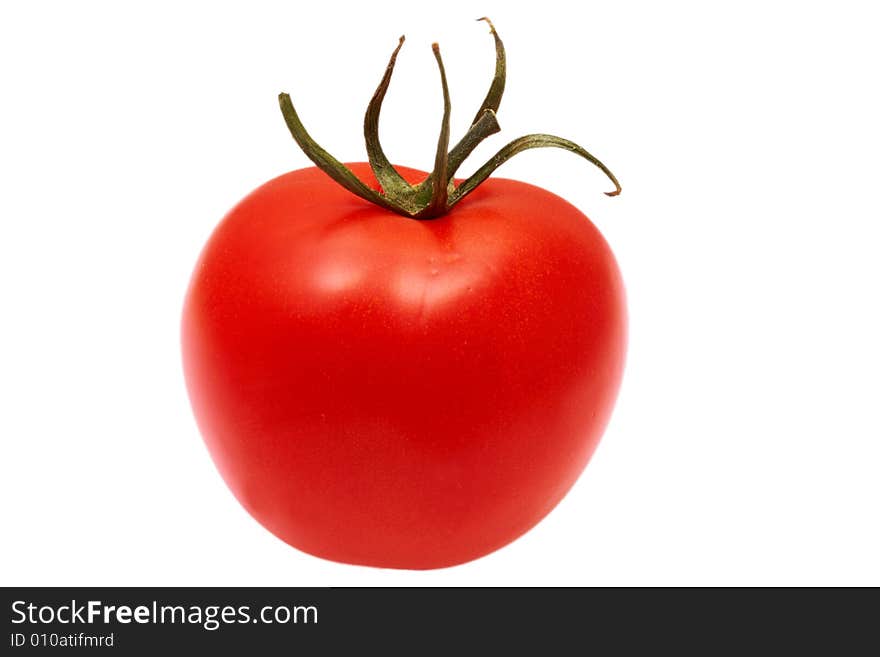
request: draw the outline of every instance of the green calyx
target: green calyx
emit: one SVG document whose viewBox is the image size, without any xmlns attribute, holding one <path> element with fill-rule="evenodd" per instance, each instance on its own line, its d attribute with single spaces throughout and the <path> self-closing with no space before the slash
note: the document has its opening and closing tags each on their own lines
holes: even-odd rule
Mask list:
<svg viewBox="0 0 880 657">
<path fill-rule="evenodd" d="M 282 114 L 295 141 L 310 159 L 334 180 L 353 194 L 389 210 L 414 219 L 431 219 L 445 214 L 490 176 L 492 172 L 517 153 L 533 148 L 558 147 L 579 155 L 601 169 L 615 185 L 615 190 L 606 194 L 614 197 L 622 190 L 613 173 L 601 162 L 582 147 L 566 139 L 546 134 L 530 134 L 508 143 L 473 174 L 456 186 L 454 176 L 461 164 L 483 139 L 501 130 L 496 116 L 502 98 L 506 77 L 506 58 L 503 44 L 489 18 L 480 18 L 489 25 L 496 47 L 496 69 L 490 88 L 468 131 L 456 145 L 449 149 L 450 100 L 444 66 L 436 42 L 432 47 L 439 69 L 443 93 L 444 109 L 433 170 L 422 183 L 412 185 L 406 181 L 389 161 L 380 144 L 378 129 L 380 111 L 404 37 L 400 38 L 399 43 L 392 54 L 384 74 L 368 106 L 364 121 L 364 134 L 370 164 L 382 191 L 375 190 L 363 183 L 354 173 L 315 142 L 305 129 L 287 93 L 280 93 L 279 100 Z"/>
</svg>

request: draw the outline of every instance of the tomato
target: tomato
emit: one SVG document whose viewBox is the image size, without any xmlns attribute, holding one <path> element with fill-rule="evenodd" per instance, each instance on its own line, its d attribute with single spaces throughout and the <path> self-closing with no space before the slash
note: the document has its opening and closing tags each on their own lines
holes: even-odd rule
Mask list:
<svg viewBox="0 0 880 657">
<path fill-rule="evenodd" d="M 480 557 L 512 541 L 544 517 L 570 489 L 592 455 L 610 415 L 622 375 L 626 336 L 624 289 L 615 259 L 598 230 L 582 213 L 562 199 L 531 184 L 487 177 L 506 160 L 527 148 L 558 147 L 578 155 L 600 168 L 621 191 L 615 176 L 600 161 L 572 141 L 541 133 L 514 139 L 465 181 L 453 180 L 457 168 L 480 141 L 499 130 L 496 115 L 505 85 L 506 61 L 503 44 L 488 19 L 496 49 L 496 74 L 467 135 L 449 149 L 449 91 L 438 45 L 433 46 L 443 88 L 444 114 L 432 173 L 391 166 L 378 139 L 379 111 L 403 37 L 367 109 L 364 127 L 369 163 L 344 165 L 319 146 L 305 130 L 287 93 L 278 98 L 291 135 L 317 166 L 284 174 L 254 191 L 226 216 L 205 246 L 191 280 L 183 311 L 182 340 L 185 377 L 198 425 L 220 473 L 243 506 L 272 533 L 300 550 L 332 560 L 373 566 L 418 569 L 448 566 Z"/>
<path fill-rule="evenodd" d="M 595 226 L 572 205 L 543 189 L 517 181 L 491 178 L 450 214 L 418 222 L 361 202 L 314 167 L 285 174 L 254 191 L 230 212 L 211 237 L 194 271 L 183 314 L 183 351 L 186 378 L 198 424 L 220 473 L 244 507 L 271 532 L 302 551 L 336 561 L 399 568 L 434 568 L 468 561 L 501 547 L 532 527 L 557 504 L 585 467 L 608 420 L 621 379 L 625 347 L 625 293 L 613 254 Z M 368 164 L 350 165 L 350 169 L 375 186 Z M 426 174 L 400 168 L 409 181 L 422 180 Z"/>
</svg>

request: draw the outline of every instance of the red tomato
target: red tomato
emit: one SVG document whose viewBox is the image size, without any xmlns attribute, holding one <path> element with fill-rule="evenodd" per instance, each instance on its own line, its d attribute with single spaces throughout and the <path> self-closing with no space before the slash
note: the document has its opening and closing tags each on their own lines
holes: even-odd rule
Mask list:
<svg viewBox="0 0 880 657">
<path fill-rule="evenodd" d="M 489 179 L 448 215 L 418 222 L 369 204 L 348 193 L 315 167 L 281 175 L 250 194 L 218 226 L 200 257 L 184 305 L 182 340 L 186 380 L 201 433 L 221 474 L 243 506 L 272 533 L 301 550 L 330 560 L 384 567 L 419 569 L 449 566 L 480 557 L 512 541 L 543 518 L 569 490 L 589 460 L 609 418 L 622 375 L 626 335 L 624 289 L 613 254 L 595 226 L 570 203 L 536 186 L 505 179 Z M 353 164 L 354 173 L 377 188 L 368 164 Z M 426 173 L 400 168 L 408 182 L 422 181 Z"/>
</svg>

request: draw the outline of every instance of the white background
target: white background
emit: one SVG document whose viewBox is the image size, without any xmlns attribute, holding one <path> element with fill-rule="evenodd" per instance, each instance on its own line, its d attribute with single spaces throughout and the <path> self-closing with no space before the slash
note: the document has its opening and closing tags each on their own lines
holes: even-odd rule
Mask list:
<svg viewBox="0 0 880 657">
<path fill-rule="evenodd" d="M 188 3 L 4 3 L 0 15 L 0 287 L 0 407 L 2 523 L 0 582 L 5 585 L 785 585 L 880 585 L 880 416 L 880 157 L 877 17 L 866 2 L 550 2 L 375 2 Z M 190 270 L 211 229 L 240 197 L 272 176 L 310 164 L 292 141 L 277 110 L 276 94 L 289 90 L 311 134 L 342 160 L 362 160 L 361 115 L 398 36 L 408 36 L 381 118 L 385 147 L 396 162 L 429 169 L 442 107 L 430 42 L 441 42 L 453 98 L 453 140 L 463 132 L 485 93 L 493 68 L 493 48 L 482 14 L 491 15 L 509 51 L 508 87 L 499 115 L 503 131 L 475 154 L 471 169 L 508 140 L 527 132 L 552 132 L 580 142 L 614 168 L 625 190 L 617 200 L 602 195 L 609 185 L 597 170 L 561 151 L 531 151 L 498 172 L 541 185 L 571 200 L 598 224 L 618 256 L 630 294 L 631 342 L 625 382 L 612 423 L 591 465 L 563 503 L 533 531 L 497 553 L 463 566 L 432 572 L 386 571 L 331 563 L 302 554 L 274 538 L 247 515 L 220 481 L 196 430 L 183 385 L 178 344 L 179 315 Z"/>
</svg>

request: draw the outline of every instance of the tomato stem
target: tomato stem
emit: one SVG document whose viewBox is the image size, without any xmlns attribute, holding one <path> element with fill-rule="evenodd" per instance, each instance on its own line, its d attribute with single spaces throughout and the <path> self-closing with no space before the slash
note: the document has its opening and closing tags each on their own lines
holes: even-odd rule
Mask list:
<svg viewBox="0 0 880 657">
<path fill-rule="evenodd" d="M 445 214 L 489 177 L 499 166 L 518 153 L 532 148 L 553 147 L 564 149 L 582 157 L 596 166 L 613 182 L 615 189 L 605 194 L 612 196 L 619 194 L 622 188 L 613 173 L 598 159 L 576 143 L 553 135 L 539 134 L 526 135 L 511 142 L 501 149 L 472 175 L 456 187 L 452 179 L 462 163 L 483 139 L 500 131 L 497 116 L 506 81 L 506 55 L 503 43 L 491 21 L 484 17 L 477 20 L 487 22 L 495 42 L 496 58 L 495 74 L 486 96 L 466 134 L 453 148 L 449 150 L 450 114 L 451 106 L 446 75 L 438 44 L 431 44 L 439 71 L 443 95 L 444 109 L 433 169 L 423 182 L 415 186 L 411 185 L 400 175 L 385 154 L 379 139 L 378 128 L 381 106 L 387 91 L 399 51 L 406 40 L 402 35 L 392 54 L 383 76 L 367 108 L 364 120 L 364 135 L 370 165 L 381 188 L 381 192 L 368 187 L 349 169 L 320 146 L 308 133 L 300 120 L 289 95 L 285 93 L 279 94 L 279 102 L 284 119 L 295 141 L 310 159 L 334 180 L 357 196 L 396 213 L 415 219 L 431 219 Z"/>
<path fill-rule="evenodd" d="M 487 17 L 482 17 L 476 20 L 487 22 L 495 42 L 496 54 L 496 68 L 492 83 L 486 97 L 483 102 L 472 123 L 475 126 L 483 116 L 486 111 L 490 110 L 494 113 L 498 112 L 506 81 L 506 53 L 502 42 L 491 20 Z"/>
<path fill-rule="evenodd" d="M 449 158 L 448 154 L 449 142 L 451 105 L 445 71 L 438 44 L 434 42 L 432 49 L 439 69 L 442 87 L 444 107 L 440 132 L 431 179 L 431 196 L 428 205 L 415 216 L 419 217 L 431 218 L 443 214 L 447 211 L 448 189 L 448 166 Z"/>
<path fill-rule="evenodd" d="M 369 161 L 376 177 L 385 194 L 401 201 L 410 200 L 414 193 L 413 187 L 401 176 L 388 159 L 381 145 L 378 134 L 378 124 L 381 107 L 395 66 L 397 56 L 405 41 L 405 37 L 401 36 L 398 44 L 392 54 L 383 77 L 368 106 L 364 120 L 364 134 Z"/>
</svg>

